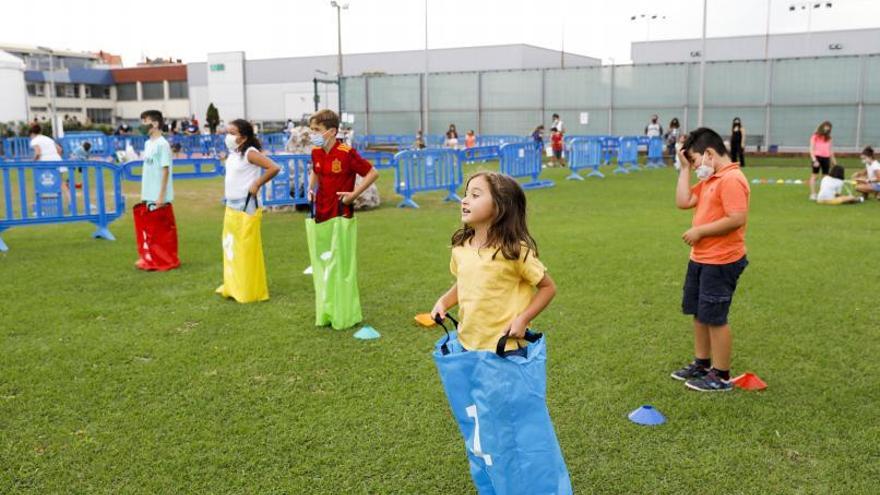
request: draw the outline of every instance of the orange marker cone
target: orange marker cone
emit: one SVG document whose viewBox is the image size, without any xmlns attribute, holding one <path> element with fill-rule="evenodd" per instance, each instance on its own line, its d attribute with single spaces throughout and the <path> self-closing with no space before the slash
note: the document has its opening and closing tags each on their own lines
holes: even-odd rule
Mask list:
<svg viewBox="0 0 880 495">
<path fill-rule="evenodd" d="M 429 328 L 435 326 L 435 322 L 429 313 L 422 313 L 424 314 L 419 314 L 414 317 L 415 321 L 420 325 Z"/>
<path fill-rule="evenodd" d="M 756 375 L 752 373 L 747 372 L 732 379 L 731 382 L 737 387 L 746 390 L 752 390 L 759 391 L 767 388 L 767 384 Z"/>
</svg>

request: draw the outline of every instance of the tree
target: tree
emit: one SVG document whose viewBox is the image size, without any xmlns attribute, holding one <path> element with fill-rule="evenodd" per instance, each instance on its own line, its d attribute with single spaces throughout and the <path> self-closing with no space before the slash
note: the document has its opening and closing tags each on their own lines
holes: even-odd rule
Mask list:
<svg viewBox="0 0 880 495">
<path fill-rule="evenodd" d="M 219 112 L 215 106 L 211 103 L 210 103 L 206 113 L 206 123 L 208 124 L 211 134 L 215 134 L 220 122 Z"/>
</svg>

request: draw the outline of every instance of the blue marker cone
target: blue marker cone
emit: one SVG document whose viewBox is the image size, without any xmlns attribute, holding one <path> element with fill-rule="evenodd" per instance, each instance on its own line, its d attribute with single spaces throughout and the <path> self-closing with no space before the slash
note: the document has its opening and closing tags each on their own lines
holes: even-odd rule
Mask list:
<svg viewBox="0 0 880 495">
<path fill-rule="evenodd" d="M 664 416 L 656 409 L 652 406 L 648 405 L 643 405 L 630 413 L 628 417 L 631 421 L 637 424 L 650 426 L 663 424 L 667 421 Z"/>
<path fill-rule="evenodd" d="M 369 326 L 364 326 L 353 335 L 356 339 L 367 340 L 376 339 L 380 337 L 380 335 L 373 327 Z"/>
</svg>

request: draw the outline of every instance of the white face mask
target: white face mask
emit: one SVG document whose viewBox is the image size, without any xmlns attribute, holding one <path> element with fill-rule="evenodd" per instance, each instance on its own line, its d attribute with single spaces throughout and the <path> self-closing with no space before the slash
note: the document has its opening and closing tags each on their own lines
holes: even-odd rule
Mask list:
<svg viewBox="0 0 880 495">
<path fill-rule="evenodd" d="M 714 174 L 714 168 L 710 166 L 705 164 L 705 154 L 701 158 L 701 163 L 695 171 L 697 178 L 702 181 L 707 179 Z"/>
<path fill-rule="evenodd" d="M 238 144 L 235 136 L 231 134 L 227 134 L 225 138 L 225 144 L 227 148 L 230 152 L 235 151 L 237 150 L 238 146 Z"/>
</svg>

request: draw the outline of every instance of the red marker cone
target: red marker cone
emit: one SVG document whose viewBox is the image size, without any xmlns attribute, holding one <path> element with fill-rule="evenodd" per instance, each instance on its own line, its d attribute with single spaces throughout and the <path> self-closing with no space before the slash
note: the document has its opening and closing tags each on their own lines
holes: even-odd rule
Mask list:
<svg viewBox="0 0 880 495">
<path fill-rule="evenodd" d="M 752 373 L 748 372 L 733 378 L 731 381 L 737 387 L 746 390 L 755 390 L 757 391 L 767 389 L 767 384 L 756 375 Z"/>
</svg>

